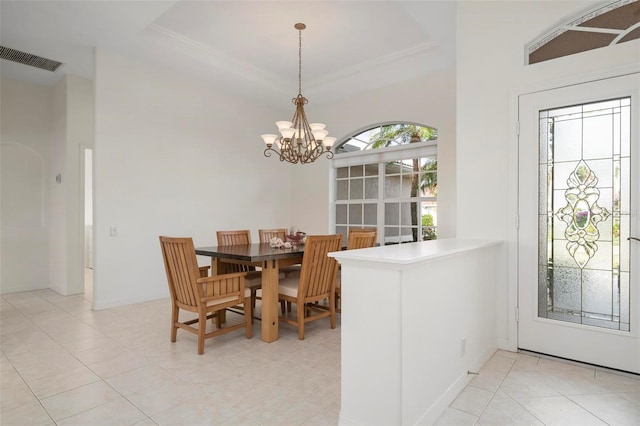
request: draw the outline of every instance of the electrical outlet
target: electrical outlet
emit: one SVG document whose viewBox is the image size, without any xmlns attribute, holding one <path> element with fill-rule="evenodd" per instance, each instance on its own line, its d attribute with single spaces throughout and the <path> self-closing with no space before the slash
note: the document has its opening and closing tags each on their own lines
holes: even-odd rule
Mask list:
<svg viewBox="0 0 640 426">
<path fill-rule="evenodd" d="M 461 357 L 465 356 L 466 352 L 466 338 L 462 338 L 460 341 L 460 355 Z"/>
<path fill-rule="evenodd" d="M 109 231 L 110 238 L 111 237 L 117 237 L 117 227 L 115 226 L 110 226 Z"/>
</svg>

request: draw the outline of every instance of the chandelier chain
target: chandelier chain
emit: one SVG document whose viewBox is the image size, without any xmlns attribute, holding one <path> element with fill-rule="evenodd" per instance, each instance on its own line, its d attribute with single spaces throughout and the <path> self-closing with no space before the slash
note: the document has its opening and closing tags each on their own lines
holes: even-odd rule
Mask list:
<svg viewBox="0 0 640 426">
<path fill-rule="evenodd" d="M 299 94 L 301 94 L 301 34 L 302 30 L 300 28 L 299 33 L 299 71 L 298 75 L 299 81 Z"/>
</svg>

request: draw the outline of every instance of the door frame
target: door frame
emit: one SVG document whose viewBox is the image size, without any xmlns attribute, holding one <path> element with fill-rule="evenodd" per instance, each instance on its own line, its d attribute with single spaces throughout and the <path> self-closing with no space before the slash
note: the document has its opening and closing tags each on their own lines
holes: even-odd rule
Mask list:
<svg viewBox="0 0 640 426">
<path fill-rule="evenodd" d="M 82 220 L 79 220 L 80 232 L 79 247 L 81 251 L 82 265 L 82 273 L 83 293 L 86 285 L 85 280 L 84 270 L 86 267 L 86 261 L 85 252 L 86 248 L 85 231 L 85 209 L 86 201 L 85 197 L 86 177 L 86 162 L 85 151 L 90 150 L 92 154 L 92 160 L 91 169 L 92 175 L 91 179 L 92 185 L 91 191 L 92 195 L 93 217 L 93 222 L 95 225 L 95 178 L 93 158 L 95 154 L 95 148 L 91 145 L 84 143 L 79 143 L 79 200 L 79 216 Z M 93 245 L 95 242 L 95 227 L 94 225 L 91 238 Z M 95 265 L 95 255 L 91 264 Z"/>
<path fill-rule="evenodd" d="M 640 188 L 634 185 L 638 177 L 636 173 L 638 141 L 637 127 L 640 90 L 640 72 L 528 95 L 520 97 L 520 192 L 520 217 L 522 226 L 519 230 L 519 297 L 520 319 L 518 326 L 518 344 L 520 348 L 640 374 L 639 352 L 640 348 L 640 335 L 637 328 L 640 300 L 634 284 L 639 261 L 638 252 L 624 238 L 637 232 L 638 221 L 636 201 Z M 633 202 L 631 209 L 622 202 L 620 229 L 620 244 L 621 280 L 632 287 L 630 295 L 627 290 L 620 294 L 620 303 L 630 303 L 632 327 L 606 323 L 598 324 L 597 320 L 557 317 L 553 314 L 539 315 L 540 305 L 547 306 L 549 296 L 542 296 L 539 279 L 546 271 L 540 270 L 543 260 L 539 259 L 540 247 L 540 226 L 550 239 L 553 232 L 554 250 L 549 247 L 549 253 L 559 270 L 595 277 L 602 270 L 612 269 L 616 247 L 613 227 L 616 208 L 611 197 L 615 190 L 613 146 L 615 141 L 623 142 L 628 128 L 622 127 L 618 138 L 611 138 L 608 154 L 604 151 L 594 156 L 574 133 L 558 140 L 580 144 L 587 152 L 583 158 L 580 149 L 574 147 L 567 157 L 553 158 L 553 164 L 559 165 L 560 175 L 554 177 L 553 187 L 549 189 L 548 199 L 553 198 L 554 204 L 548 206 L 537 194 L 546 174 L 546 160 L 544 166 L 538 160 L 541 141 L 539 111 L 562 110 L 567 115 L 568 106 L 599 103 L 631 96 L 631 106 L 624 116 L 631 118 L 631 155 L 635 157 L 623 176 L 622 187 L 624 200 Z M 591 166 L 597 175 L 598 158 L 607 164 L 608 171 L 600 170 L 599 183 L 589 203 L 589 209 L 596 203 L 610 211 L 611 219 L 598 228 L 602 238 L 596 238 L 597 255 L 582 270 L 566 251 L 572 238 L 563 233 L 569 231 L 569 225 L 558 225 L 557 211 L 573 203 L 567 195 L 574 187 L 569 181 L 579 163 Z M 598 285 L 602 292 L 600 302 L 608 302 L 593 311 L 612 314 L 617 298 L 612 292 L 617 285 L 610 274 L 606 291 Z M 580 294 L 573 308 L 580 312 L 584 302 L 588 305 L 597 299 L 584 298 L 584 287 L 589 279 L 583 276 L 580 287 L 574 290 Z M 606 105 L 604 114 L 610 118 L 603 124 L 610 133 L 614 126 L 612 105 Z M 588 112 L 575 117 L 579 123 L 601 123 Z M 620 147 L 621 162 L 628 167 L 626 143 Z M 566 115 L 559 127 L 573 129 L 571 124 L 565 124 Z M 629 283 L 628 265 L 626 259 L 631 262 L 632 276 Z M 624 321 L 624 309 L 620 304 L 620 321 Z M 550 218 L 559 229 L 548 227 Z M 625 255 L 630 248 L 631 258 Z M 628 187 L 629 178 L 633 188 Z"/>
<path fill-rule="evenodd" d="M 568 86 L 583 84 L 600 80 L 619 77 L 629 74 L 640 72 L 640 64 L 634 64 L 628 66 L 613 68 L 590 74 L 530 84 L 511 90 L 509 98 L 509 139 L 507 155 L 508 161 L 508 194 L 507 198 L 508 216 L 511 224 L 508 228 L 507 237 L 507 281 L 508 285 L 507 304 L 507 339 L 498 339 L 497 346 L 502 349 L 513 351 L 518 351 L 518 326 L 519 308 L 518 304 L 519 288 L 519 268 L 518 264 L 519 254 L 519 147 L 520 140 L 519 133 L 519 97 L 538 92 L 553 90 Z"/>
</svg>

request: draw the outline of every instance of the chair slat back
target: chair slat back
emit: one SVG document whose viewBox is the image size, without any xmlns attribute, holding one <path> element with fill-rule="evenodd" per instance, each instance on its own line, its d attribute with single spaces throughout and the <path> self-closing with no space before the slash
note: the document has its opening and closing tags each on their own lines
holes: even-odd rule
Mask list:
<svg viewBox="0 0 640 426">
<path fill-rule="evenodd" d="M 236 245 L 244 245 L 251 244 L 251 236 L 249 230 L 232 230 L 230 231 L 217 231 L 217 243 L 219 246 Z M 231 263 L 225 263 L 225 272 L 228 273 L 242 272 L 255 271 L 255 267 L 246 265 Z"/>
<path fill-rule="evenodd" d="M 191 238 L 182 238 L 159 236 L 170 293 L 173 300 L 188 306 L 197 306 L 202 295 L 196 294 L 197 288 L 195 284 L 200 275 L 200 271 L 197 262 L 194 245 Z"/>
<path fill-rule="evenodd" d="M 326 298 L 331 293 L 335 291 L 335 283 L 338 266 L 338 262 L 333 258 L 326 255 L 330 252 L 340 251 L 342 246 L 342 234 L 336 234 L 334 235 L 327 235 L 307 236 L 300 274 L 299 289 L 298 294 L 309 302 Z"/>
<path fill-rule="evenodd" d="M 350 230 L 348 238 L 346 250 L 366 248 L 375 246 L 377 239 L 377 229 L 370 229 L 366 230 L 362 229 L 358 229 L 357 231 Z"/>
<path fill-rule="evenodd" d="M 275 229 L 259 229 L 259 237 L 260 243 L 269 243 L 272 238 L 279 238 L 284 241 L 286 240 L 286 236 L 287 230 L 284 228 L 279 228 Z"/>
<path fill-rule="evenodd" d="M 251 238 L 249 230 L 233 230 L 231 231 L 217 231 L 217 243 L 219 246 L 234 245 L 240 245 L 251 244 Z"/>
</svg>

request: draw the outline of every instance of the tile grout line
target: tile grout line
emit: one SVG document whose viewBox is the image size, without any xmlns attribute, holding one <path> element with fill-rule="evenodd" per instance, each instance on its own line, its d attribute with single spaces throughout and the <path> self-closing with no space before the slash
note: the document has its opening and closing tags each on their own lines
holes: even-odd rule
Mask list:
<svg viewBox="0 0 640 426">
<path fill-rule="evenodd" d="M 524 406 L 517 400 L 510 395 L 505 393 L 509 399 L 510 399 L 543 425 L 546 425 L 541 419 Z M 540 366 L 539 365 L 541 359 L 538 355 L 537 357 L 536 366 Z M 514 367 L 517 361 L 518 360 L 516 360 L 510 369 L 509 372 L 510 373 L 512 368 Z M 508 374 L 504 377 L 507 378 Z"/>
<path fill-rule="evenodd" d="M 4 350 L 2 350 L 3 356 L 10 362 L 12 367 L 20 377 L 23 383 L 29 390 L 38 403 L 53 423 L 57 424 L 55 420 L 50 413 L 43 404 L 41 399 L 37 396 L 32 388 L 11 360 L 7 355 Z M 53 339 L 33 321 L 29 317 L 25 315 L 23 311 L 18 308 L 8 300 L 2 296 L 2 300 L 10 305 L 14 309 L 20 313 L 23 318 L 31 323 L 58 345 L 60 344 Z M 49 300 L 45 302 L 50 303 Z"/>
<path fill-rule="evenodd" d="M 97 376 L 100 380 L 89 384 L 92 384 L 102 382 L 146 416 L 146 418 L 153 421 L 147 413 L 143 411 L 111 385 L 99 374 L 87 364 L 70 351 L 21 311 L 3 297 L 3 300 L 11 305 L 14 309 L 18 310 L 23 317 L 28 320 L 52 341 L 91 372 Z M 72 390 L 78 389 L 88 384 L 76 386 L 76 387 L 50 395 L 45 398 L 39 398 L 28 383 L 16 368 L 10 360 L 9 361 L 20 376 L 23 382 L 29 389 L 40 405 L 47 414 L 53 423 L 57 425 L 59 421 L 63 421 L 72 417 L 99 407 L 107 404 L 112 401 L 105 402 L 94 407 L 89 408 L 57 420 L 53 418 L 51 414 L 41 402 L 45 399 L 56 396 Z M 86 323 L 54 303 L 39 296 L 38 298 L 54 306 L 59 310 L 68 314 L 78 321 L 80 321 L 90 327 L 102 334 L 104 334 L 91 325 Z"/>
<path fill-rule="evenodd" d="M 477 420 L 474 424 L 481 419 L 487 408 L 491 403 L 494 399 L 496 394 L 501 387 L 504 382 L 509 375 L 511 371 L 515 365 L 517 361 L 515 358 L 513 363 L 509 368 L 505 375 L 500 381 L 499 385 L 498 386 L 489 400 L 479 415 Z M 491 357 L 496 356 L 497 350 L 496 352 L 496 353 Z"/>
</svg>

